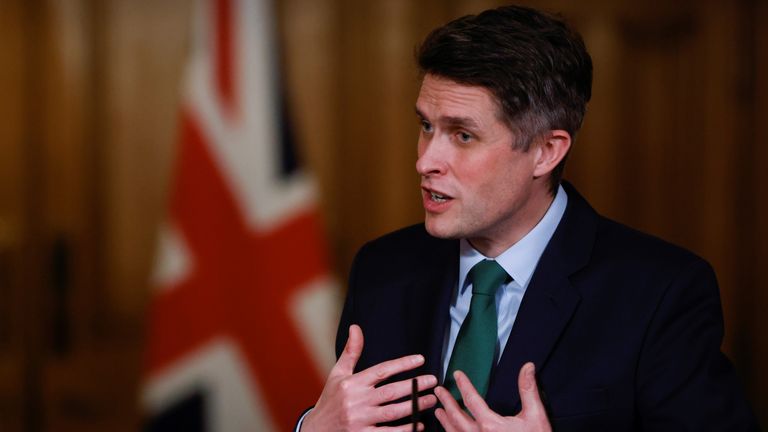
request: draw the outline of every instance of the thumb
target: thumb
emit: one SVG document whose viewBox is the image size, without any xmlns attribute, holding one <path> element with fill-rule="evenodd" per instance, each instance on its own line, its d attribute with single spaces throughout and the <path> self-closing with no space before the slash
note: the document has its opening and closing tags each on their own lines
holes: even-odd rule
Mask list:
<svg viewBox="0 0 768 432">
<path fill-rule="evenodd" d="M 546 417 L 546 411 L 540 397 L 535 377 L 535 367 L 533 363 L 528 362 L 521 368 L 518 380 L 519 389 L 522 407 L 521 416 L 525 417 L 534 416 L 541 416 Z"/>
<path fill-rule="evenodd" d="M 352 375 L 363 348 L 364 342 L 362 330 L 358 325 L 354 324 L 349 327 L 348 338 L 345 347 L 338 360 L 334 368 L 336 372 L 342 375 Z"/>
</svg>

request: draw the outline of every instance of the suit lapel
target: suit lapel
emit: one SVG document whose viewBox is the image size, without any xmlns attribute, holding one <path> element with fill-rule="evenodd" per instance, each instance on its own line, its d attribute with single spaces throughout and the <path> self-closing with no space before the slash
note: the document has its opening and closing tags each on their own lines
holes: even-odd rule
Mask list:
<svg viewBox="0 0 768 432">
<path fill-rule="evenodd" d="M 426 353 L 425 369 L 427 373 L 432 374 L 440 379 L 442 372 L 442 352 L 446 330 L 449 320 L 449 312 L 451 296 L 457 284 L 458 274 L 459 252 L 458 241 L 451 241 L 442 256 L 435 260 L 434 266 L 430 269 L 426 282 L 426 286 L 434 287 L 433 295 L 430 299 L 431 303 L 423 310 L 432 310 L 433 315 L 431 320 L 421 322 L 428 323 L 428 349 Z"/>
<path fill-rule="evenodd" d="M 569 276 L 588 263 L 595 234 L 597 215 L 577 192 L 569 184 L 564 183 L 569 202 L 565 214 L 542 256 L 524 296 L 512 330 L 499 362 L 493 373 L 486 398 L 491 408 L 500 413 L 515 413 L 518 409 L 519 393 L 510 389 L 516 389 L 519 371 L 523 364 L 530 361 L 536 364 L 538 374 L 546 367 L 546 361 L 580 302 L 581 296 L 571 284 Z"/>
<path fill-rule="evenodd" d="M 537 272 L 530 284 L 522 302 L 514 325 L 498 365 L 493 374 L 487 397 L 490 405 L 499 412 L 513 412 L 519 400 L 519 394 L 509 389 L 517 389 L 518 372 L 524 363 L 531 361 L 537 366 L 537 372 L 540 372 L 550 352 L 578 305 L 581 297 L 572 288 L 567 278 L 561 273 Z"/>
</svg>

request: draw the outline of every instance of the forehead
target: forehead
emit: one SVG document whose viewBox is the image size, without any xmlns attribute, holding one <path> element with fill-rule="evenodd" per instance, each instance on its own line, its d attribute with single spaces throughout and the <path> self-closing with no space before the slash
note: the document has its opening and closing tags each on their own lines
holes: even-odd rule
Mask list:
<svg viewBox="0 0 768 432">
<path fill-rule="evenodd" d="M 416 105 L 417 112 L 421 115 L 428 117 L 468 117 L 477 120 L 498 120 L 500 111 L 496 99 L 490 91 L 484 87 L 461 84 L 449 79 L 427 74 L 423 79 Z"/>
</svg>

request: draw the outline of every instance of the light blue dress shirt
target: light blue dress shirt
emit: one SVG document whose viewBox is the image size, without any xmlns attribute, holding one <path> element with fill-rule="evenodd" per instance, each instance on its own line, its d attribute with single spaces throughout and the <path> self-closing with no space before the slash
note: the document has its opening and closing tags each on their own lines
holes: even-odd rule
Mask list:
<svg viewBox="0 0 768 432">
<path fill-rule="evenodd" d="M 567 195 L 563 188 L 559 185 L 555 198 L 546 213 L 535 227 L 520 240 L 502 253 L 495 259 L 513 280 L 499 289 L 496 294 L 497 323 L 498 335 L 494 361 L 498 362 L 505 347 L 513 326 L 524 294 L 528 286 L 533 273 L 543 252 L 554 233 L 565 211 L 567 204 Z M 442 378 L 444 378 L 459 330 L 469 310 L 472 295 L 471 282 L 466 279 L 471 268 L 484 259 L 489 259 L 473 248 L 465 238 L 460 243 L 460 256 L 458 282 L 450 307 L 450 323 L 444 343 L 442 357 L 443 361 Z"/>
</svg>

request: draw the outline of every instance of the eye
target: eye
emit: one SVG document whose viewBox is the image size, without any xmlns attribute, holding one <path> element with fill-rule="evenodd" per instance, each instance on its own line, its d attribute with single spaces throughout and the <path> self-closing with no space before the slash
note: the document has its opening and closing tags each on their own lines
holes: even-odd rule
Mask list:
<svg viewBox="0 0 768 432">
<path fill-rule="evenodd" d="M 423 120 L 420 122 L 422 131 L 426 133 L 431 133 L 433 129 L 432 124 L 425 120 Z"/>
<path fill-rule="evenodd" d="M 457 136 L 460 142 L 464 143 L 468 143 L 473 139 L 472 135 L 466 132 L 459 132 L 458 131 Z"/>
</svg>

